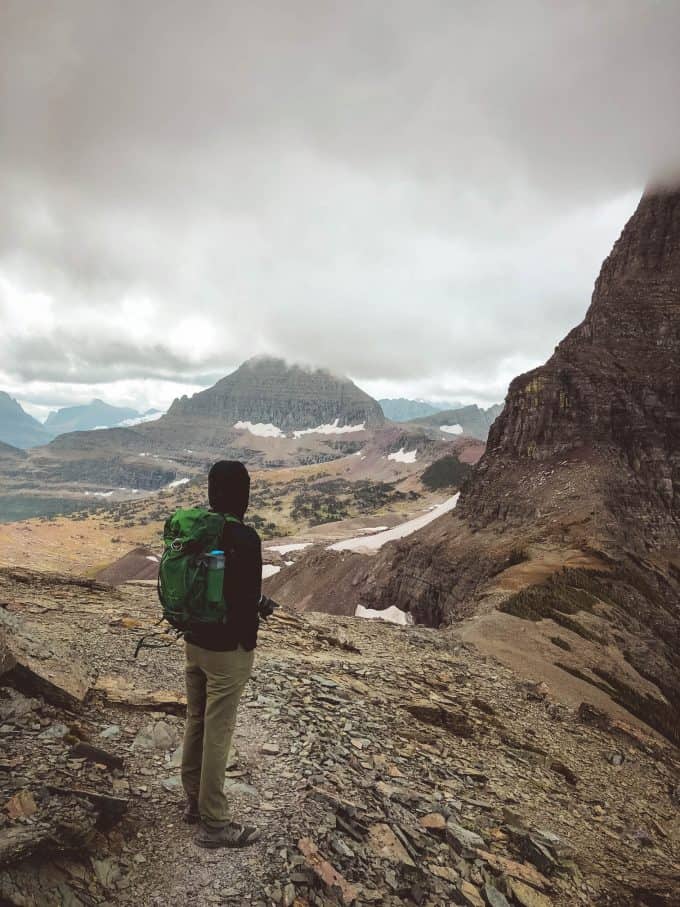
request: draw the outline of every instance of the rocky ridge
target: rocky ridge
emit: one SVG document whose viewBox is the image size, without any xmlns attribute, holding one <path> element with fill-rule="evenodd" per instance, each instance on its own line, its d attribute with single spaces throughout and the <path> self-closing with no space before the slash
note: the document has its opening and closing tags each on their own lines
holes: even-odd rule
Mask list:
<svg viewBox="0 0 680 907">
<path fill-rule="evenodd" d="M 351 559 L 326 552 L 322 563 L 294 567 L 297 588 L 313 588 L 320 569 L 346 590 L 345 613 L 353 613 L 357 603 L 377 610 L 396 605 L 411 612 L 417 621 L 436 627 L 459 623 L 466 638 L 533 678 L 550 676 L 557 689 L 603 694 L 603 704 L 622 706 L 678 744 L 680 740 L 680 525 L 679 521 L 680 441 L 680 191 L 660 190 L 646 194 L 602 267 L 585 321 L 568 335 L 545 365 L 513 380 L 503 411 L 491 430 L 486 452 L 462 492 L 459 508 L 404 542 L 387 545 L 376 558 Z M 325 603 L 321 595 L 315 605 L 323 611 Z"/>
<path fill-rule="evenodd" d="M 661 541 L 662 532 L 680 533 L 680 263 L 680 192 L 662 191 L 645 195 L 604 263 L 594 289 L 592 303 L 583 322 L 560 343 L 551 359 L 544 365 L 512 381 L 503 412 L 491 430 L 486 457 L 464 497 L 461 512 L 477 526 L 497 518 L 508 519 L 516 502 L 523 519 L 533 495 L 523 495 L 504 512 L 498 509 L 505 489 L 515 481 L 507 465 L 551 461 L 569 456 L 609 467 L 600 496 L 615 521 L 625 520 L 624 533 L 634 532 L 644 548 Z"/>
</svg>

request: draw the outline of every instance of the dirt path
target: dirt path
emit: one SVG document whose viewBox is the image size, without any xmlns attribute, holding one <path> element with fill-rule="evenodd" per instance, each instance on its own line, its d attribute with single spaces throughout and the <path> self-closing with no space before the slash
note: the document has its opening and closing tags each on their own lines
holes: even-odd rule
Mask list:
<svg viewBox="0 0 680 907">
<path fill-rule="evenodd" d="M 112 794 L 128 802 L 122 821 L 94 833 L 74 857 L 41 846 L 37 855 L 0 866 L 0 894 L 10 905 L 252 905 L 417 904 L 443 907 L 453 903 L 531 905 L 672 905 L 680 878 L 679 772 L 676 750 L 630 728 L 609 725 L 597 712 L 579 712 L 554 701 L 548 688 L 520 682 L 511 671 L 447 634 L 320 615 L 280 615 L 262 630 L 254 676 L 245 693 L 236 736 L 236 760 L 225 780 L 237 816 L 261 827 L 263 839 L 247 851 L 205 851 L 196 847 L 180 818 L 182 799 L 177 766 L 181 733 L 182 653 L 179 645 L 131 658 L 134 644 L 155 611 L 153 591 L 140 586 L 116 592 L 50 581 L 20 583 L 0 571 L 0 600 L 38 648 L 51 648 L 54 660 L 68 653 L 71 669 L 85 659 L 100 683 L 83 706 L 66 711 L 11 688 L 0 689 L 0 763 L 13 763 L 12 775 L 0 774 L 4 802 L 27 790 L 38 808 L 28 819 L 6 819 L 0 836 L 51 821 L 55 802 L 44 793 L 51 784 Z M 88 741 L 122 758 L 124 767 L 116 769 L 73 755 L 74 740 Z M 157 704 L 141 707 L 111 702 L 116 687 L 134 700 L 156 692 Z M 328 863 L 316 864 L 314 846 Z"/>
</svg>

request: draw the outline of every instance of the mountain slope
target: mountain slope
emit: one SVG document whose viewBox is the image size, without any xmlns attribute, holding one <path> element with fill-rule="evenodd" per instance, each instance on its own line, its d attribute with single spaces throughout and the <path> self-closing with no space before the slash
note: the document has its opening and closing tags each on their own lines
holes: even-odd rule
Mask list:
<svg viewBox="0 0 680 907">
<path fill-rule="evenodd" d="M 361 570 L 350 564 L 343 582 L 348 591 L 348 610 L 360 603 L 376 609 L 397 605 L 430 626 L 463 622 L 465 639 L 525 674 L 545 680 L 572 703 L 598 696 L 623 706 L 677 743 L 680 739 L 680 428 L 680 190 L 646 193 L 603 266 L 585 320 L 568 335 L 545 365 L 513 381 L 502 413 L 491 430 L 487 450 L 464 490 L 458 508 L 402 543 L 390 545 Z"/>
<path fill-rule="evenodd" d="M 485 410 L 474 404 L 458 408 L 441 411 L 422 417 L 410 420 L 415 424 L 439 429 L 445 433 L 463 434 L 486 441 L 489 429 L 503 408 L 501 404 L 494 404 Z"/>
<path fill-rule="evenodd" d="M 44 429 L 40 422 L 25 412 L 18 402 L 5 392 L 0 391 L 0 441 L 17 448 L 28 448 L 47 443 L 53 435 Z"/>
<path fill-rule="evenodd" d="M 545 365 L 513 380 L 503 412 L 491 430 L 487 451 L 463 495 L 458 513 L 448 524 L 425 532 L 410 552 L 399 552 L 403 562 L 379 583 L 378 599 L 394 604 L 395 599 L 438 622 L 489 609 L 491 600 L 501 609 L 483 620 L 484 633 L 500 636 L 498 625 L 508 626 L 507 615 L 570 632 L 571 657 L 549 656 L 574 675 L 602 688 L 672 738 L 680 740 L 676 714 L 680 706 L 680 304 L 680 192 L 662 191 L 645 195 L 601 269 L 586 319 L 565 338 Z M 436 597 L 403 579 L 428 556 L 430 578 L 445 586 Z"/>
<path fill-rule="evenodd" d="M 445 410 L 461 408 L 465 405 L 457 401 L 440 402 L 436 403 L 423 400 L 413 400 L 405 398 L 383 398 L 378 401 L 386 417 L 393 421 L 400 422 L 411 421 L 432 415 Z"/>
<path fill-rule="evenodd" d="M 60 408 L 50 413 L 45 423 L 45 428 L 53 435 L 74 431 L 82 431 L 102 427 L 112 427 L 118 425 L 125 420 L 136 419 L 141 415 L 133 408 L 113 406 L 99 399 L 94 399 L 88 404 Z"/>
<path fill-rule="evenodd" d="M 376 427 L 384 424 L 384 416 L 377 402 L 347 378 L 335 376 L 323 369 L 312 370 L 296 365 L 289 365 L 284 360 L 265 357 L 257 357 L 242 364 L 236 371 L 222 379 L 210 389 L 174 401 L 167 414 L 167 419 L 211 419 L 230 426 L 240 422 L 245 423 L 271 425 L 283 432 L 308 429 L 337 422 L 338 427 L 357 425 Z"/>
</svg>

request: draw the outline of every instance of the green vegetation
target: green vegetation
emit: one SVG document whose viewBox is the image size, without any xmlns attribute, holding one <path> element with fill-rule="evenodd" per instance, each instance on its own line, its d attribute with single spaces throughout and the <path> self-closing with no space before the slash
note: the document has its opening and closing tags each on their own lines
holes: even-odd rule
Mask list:
<svg viewBox="0 0 680 907">
<path fill-rule="evenodd" d="M 405 493 L 395 490 L 393 486 L 387 483 L 364 480 L 352 482 L 339 478 L 318 481 L 312 484 L 303 484 L 293 499 L 291 518 L 297 522 L 307 520 L 313 525 L 339 520 L 358 515 L 372 513 L 387 505 L 417 499 L 418 495 L 414 492 Z"/>
<path fill-rule="evenodd" d="M 5 495 L 0 497 L 0 523 L 18 521 L 37 517 L 50 518 L 60 515 L 68 515 L 83 509 L 83 501 L 72 498 L 66 498 L 31 495 Z"/>
<path fill-rule="evenodd" d="M 471 466 L 461 462 L 455 454 L 450 454 L 435 461 L 423 472 L 422 482 L 428 489 L 433 490 L 456 487 L 460 487 L 470 474 L 472 470 Z"/>
</svg>

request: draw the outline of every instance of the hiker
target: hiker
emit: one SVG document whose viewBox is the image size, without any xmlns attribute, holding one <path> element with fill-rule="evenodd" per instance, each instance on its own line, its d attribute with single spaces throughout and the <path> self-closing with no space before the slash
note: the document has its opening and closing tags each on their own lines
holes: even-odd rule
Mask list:
<svg viewBox="0 0 680 907">
<path fill-rule="evenodd" d="M 249 500 L 250 478 L 244 463 L 235 461 L 218 461 L 211 467 L 208 477 L 208 494 L 211 510 L 225 516 L 222 544 L 227 564 L 224 575 L 224 597 L 229 603 L 226 622 L 193 629 L 185 634 L 187 713 L 182 755 L 182 782 L 187 798 L 184 820 L 191 824 L 200 823 L 195 842 L 202 847 L 242 847 L 257 841 L 258 833 L 254 827 L 241 825 L 231 819 L 228 802 L 223 790 L 226 766 L 235 724 L 239 699 L 252 671 L 259 624 L 258 609 L 261 593 L 262 556 L 260 538 L 255 530 L 242 524 Z"/>
</svg>

